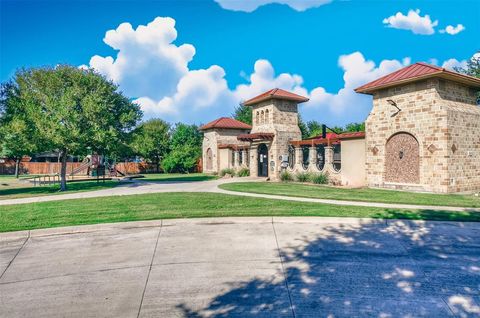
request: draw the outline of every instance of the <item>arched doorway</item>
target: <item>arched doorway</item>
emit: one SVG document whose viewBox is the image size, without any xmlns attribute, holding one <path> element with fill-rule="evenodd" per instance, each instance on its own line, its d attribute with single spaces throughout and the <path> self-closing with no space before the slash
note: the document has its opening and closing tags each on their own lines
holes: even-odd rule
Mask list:
<svg viewBox="0 0 480 318">
<path fill-rule="evenodd" d="M 419 184 L 420 180 L 420 163 L 419 144 L 416 138 L 412 134 L 402 132 L 393 135 L 388 140 L 386 144 L 385 163 L 385 181 L 390 182 Z"/>
<path fill-rule="evenodd" d="M 268 149 L 266 145 L 261 143 L 258 147 L 258 176 L 261 177 L 268 177 Z"/>
<path fill-rule="evenodd" d="M 212 152 L 211 148 L 208 148 L 206 154 L 206 167 L 207 171 L 211 171 L 213 168 L 213 163 Z"/>
</svg>

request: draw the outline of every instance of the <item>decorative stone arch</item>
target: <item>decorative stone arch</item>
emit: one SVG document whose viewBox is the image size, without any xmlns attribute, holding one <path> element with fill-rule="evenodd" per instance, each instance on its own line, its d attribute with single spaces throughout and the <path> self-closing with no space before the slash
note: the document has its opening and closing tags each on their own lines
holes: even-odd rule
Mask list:
<svg viewBox="0 0 480 318">
<path fill-rule="evenodd" d="M 210 148 L 208 148 L 206 152 L 206 170 L 209 171 L 213 170 L 213 156 L 212 149 Z"/>
<path fill-rule="evenodd" d="M 385 181 L 388 182 L 403 183 L 416 184 L 420 183 L 420 150 L 419 143 L 416 137 L 409 133 L 405 132 L 398 132 L 394 134 L 387 140 L 385 148 Z"/>
</svg>

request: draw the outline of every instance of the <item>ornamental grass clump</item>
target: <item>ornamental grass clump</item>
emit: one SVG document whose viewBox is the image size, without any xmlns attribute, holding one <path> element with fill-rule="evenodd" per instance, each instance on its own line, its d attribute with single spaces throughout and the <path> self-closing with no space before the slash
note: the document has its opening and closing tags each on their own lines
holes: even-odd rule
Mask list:
<svg viewBox="0 0 480 318">
<path fill-rule="evenodd" d="M 220 176 L 222 177 L 228 174 L 228 175 L 233 176 L 235 176 L 235 172 L 234 169 L 230 168 L 225 168 L 220 171 Z"/>
<path fill-rule="evenodd" d="M 298 172 L 296 175 L 296 180 L 299 182 L 309 182 L 311 179 L 311 174 L 307 172 Z"/>
<path fill-rule="evenodd" d="M 237 172 L 237 176 L 242 177 L 246 177 L 250 175 L 250 170 L 247 168 L 242 168 Z"/>
<path fill-rule="evenodd" d="M 328 174 L 322 173 L 314 173 L 316 174 L 312 174 L 311 178 L 311 182 L 315 184 L 328 184 L 329 178 L 328 179 Z"/>
<path fill-rule="evenodd" d="M 293 176 L 290 172 L 286 171 L 282 171 L 284 172 L 281 172 L 280 176 L 280 180 L 283 182 L 289 182 L 294 180 Z"/>
</svg>

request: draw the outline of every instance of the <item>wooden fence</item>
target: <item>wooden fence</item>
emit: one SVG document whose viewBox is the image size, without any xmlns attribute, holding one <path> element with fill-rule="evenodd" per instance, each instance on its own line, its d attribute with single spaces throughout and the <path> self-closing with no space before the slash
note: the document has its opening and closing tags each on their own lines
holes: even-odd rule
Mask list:
<svg viewBox="0 0 480 318">
<path fill-rule="evenodd" d="M 19 174 L 26 174 L 37 175 L 44 174 L 53 174 L 60 173 L 61 164 L 56 162 L 21 162 L 19 168 Z M 116 163 L 116 169 L 125 174 L 129 174 L 152 173 L 157 172 L 155 165 L 144 163 L 135 163 L 129 162 Z M 12 160 L 7 160 L 3 163 L 0 163 L 0 175 L 13 175 L 15 172 L 15 162 Z M 80 162 L 67 162 L 67 175 L 83 164 Z M 87 175 L 87 170 L 86 168 L 82 171 L 75 174 L 77 175 Z"/>
</svg>

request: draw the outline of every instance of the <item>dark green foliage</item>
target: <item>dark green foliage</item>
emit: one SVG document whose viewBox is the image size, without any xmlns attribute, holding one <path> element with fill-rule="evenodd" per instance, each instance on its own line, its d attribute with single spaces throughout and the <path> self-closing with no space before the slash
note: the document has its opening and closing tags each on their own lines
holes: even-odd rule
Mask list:
<svg viewBox="0 0 480 318">
<path fill-rule="evenodd" d="M 246 106 L 239 104 L 240 105 L 236 107 L 232 116 L 235 119 L 250 125 L 252 125 L 252 107 Z"/>
<path fill-rule="evenodd" d="M 298 172 L 295 177 L 297 182 L 309 182 L 311 179 L 311 174 L 308 172 Z"/>
<path fill-rule="evenodd" d="M 286 171 L 282 171 L 280 175 L 280 180 L 283 182 L 289 182 L 294 180 L 293 175 L 289 172 L 285 170 Z"/>
<path fill-rule="evenodd" d="M 230 168 L 226 168 L 221 170 L 219 175 L 222 177 L 228 174 L 231 176 L 234 176 L 235 174 L 235 173 L 234 169 Z"/>
<path fill-rule="evenodd" d="M 237 172 L 237 176 L 242 177 L 246 177 L 250 175 L 250 170 L 247 168 L 242 168 Z"/>
<path fill-rule="evenodd" d="M 328 174 L 322 173 L 315 173 L 311 175 L 310 181 L 315 184 L 328 184 L 329 178 L 328 179 Z"/>
<path fill-rule="evenodd" d="M 133 131 L 132 135 L 131 146 L 135 154 L 139 155 L 149 162 L 157 165 L 157 172 L 159 169 L 159 165 L 161 161 L 168 153 L 170 144 L 170 125 L 161 119 L 151 119 L 141 124 Z"/>
<path fill-rule="evenodd" d="M 177 123 L 174 128 L 171 134 L 170 148 L 171 150 L 165 157 L 162 163 L 163 167 L 166 172 L 175 172 L 186 173 L 194 171 L 201 156 L 201 150 L 203 136 L 196 125 L 189 125 L 181 123 Z"/>
<path fill-rule="evenodd" d="M 302 135 L 302 139 L 305 139 L 309 137 L 309 130 L 307 126 L 303 120 L 300 114 L 298 114 L 298 125 L 300 129 Z"/>
</svg>

